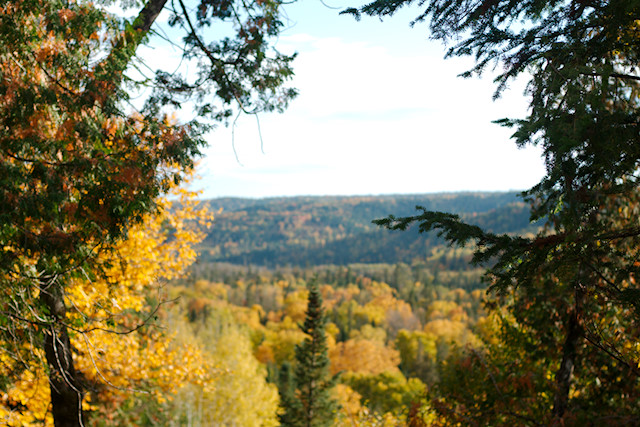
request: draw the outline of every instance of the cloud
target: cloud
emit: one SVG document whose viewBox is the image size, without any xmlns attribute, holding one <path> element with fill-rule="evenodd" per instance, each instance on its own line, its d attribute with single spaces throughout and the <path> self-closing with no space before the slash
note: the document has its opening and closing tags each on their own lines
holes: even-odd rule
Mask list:
<svg viewBox="0 0 640 427">
<path fill-rule="evenodd" d="M 294 66 L 296 74 L 293 84 L 301 93 L 284 115 L 261 115 L 260 122 L 266 155 L 262 153 L 258 128 L 254 117 L 244 117 L 237 123 L 233 143 L 230 129 L 220 129 L 210 136 L 211 145 L 203 165 L 205 196 L 240 195 L 255 197 L 302 194 L 360 194 L 413 193 L 443 191 L 525 189 L 535 184 L 544 173 L 538 148 L 520 150 L 509 140 L 510 132 L 490 122 L 503 116 L 522 117 L 526 112 L 526 103 L 522 96 L 522 82 L 515 82 L 515 88 L 496 102 L 491 101 L 494 88 L 490 76 L 480 79 L 462 79 L 455 76 L 471 64 L 463 60 L 444 61 L 436 54 L 429 52 L 398 53 L 387 47 L 333 37 L 324 38 L 302 33 L 281 36 L 277 47 L 284 51 L 300 51 Z M 235 161 L 234 146 L 240 162 Z"/>
</svg>

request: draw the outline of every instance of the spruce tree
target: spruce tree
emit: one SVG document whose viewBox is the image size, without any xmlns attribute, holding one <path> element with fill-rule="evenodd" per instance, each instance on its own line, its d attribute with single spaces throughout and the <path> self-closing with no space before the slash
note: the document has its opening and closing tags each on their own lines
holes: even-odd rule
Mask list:
<svg viewBox="0 0 640 427">
<path fill-rule="evenodd" d="M 295 353 L 296 362 L 293 379 L 296 388 L 295 395 L 290 392 L 291 388 L 287 386 L 286 372 L 287 368 L 283 366 L 280 377 L 280 385 L 281 401 L 284 411 L 279 418 L 283 426 L 317 427 L 333 425 L 337 404 L 330 394 L 331 390 L 335 383 L 335 379 L 330 377 L 329 368 L 330 363 L 325 328 L 326 319 L 322 307 L 322 298 L 316 282 L 312 281 L 309 285 L 308 305 L 305 321 L 301 329 L 307 336 L 302 343 L 296 346 Z"/>
<path fill-rule="evenodd" d="M 280 400 L 280 405 L 283 409 L 278 415 L 279 422 L 284 426 L 289 426 L 296 425 L 297 416 L 301 411 L 300 401 L 296 397 L 296 387 L 293 374 L 292 365 L 286 360 L 281 366 L 278 373 L 278 385 Z"/>
</svg>

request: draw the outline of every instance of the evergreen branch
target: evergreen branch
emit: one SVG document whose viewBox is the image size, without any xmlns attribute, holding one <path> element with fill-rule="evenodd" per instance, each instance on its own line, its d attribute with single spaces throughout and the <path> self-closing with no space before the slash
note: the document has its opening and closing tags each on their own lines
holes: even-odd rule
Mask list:
<svg viewBox="0 0 640 427">
<path fill-rule="evenodd" d="M 189 29 L 190 34 L 193 38 L 200 49 L 210 60 L 214 64 L 224 64 L 226 65 L 231 63 L 224 62 L 220 59 L 215 57 L 211 52 L 204 44 L 202 40 L 197 34 L 194 26 L 189 16 L 187 8 L 182 0 L 178 0 Z"/>
<path fill-rule="evenodd" d="M 519 254 L 531 245 L 531 240 L 520 237 L 513 237 L 506 234 L 500 235 L 484 231 L 481 227 L 463 222 L 458 215 L 442 212 L 428 211 L 423 207 L 417 205 L 416 209 L 421 210 L 422 214 L 414 216 L 397 218 L 391 215 L 387 218 L 371 221 L 375 224 L 391 230 L 406 230 L 413 222 L 419 222 L 419 233 L 425 233 L 436 229 L 438 237 L 442 237 L 452 245 L 463 247 L 472 242 L 476 243 L 478 247 L 474 252 L 472 263 L 478 265 L 512 249 Z M 499 264 L 506 264 L 507 260 L 500 260 Z"/>
<path fill-rule="evenodd" d="M 419 222 L 419 232 L 423 233 L 434 230 L 438 230 L 438 236 L 443 237 L 453 245 L 464 246 L 471 240 L 486 241 L 495 239 L 496 235 L 484 232 L 480 227 L 468 224 L 461 221 L 459 215 L 434 211 L 428 211 L 423 207 L 417 205 L 415 209 L 423 211 L 420 215 L 398 218 L 392 215 L 382 219 L 372 220 L 373 223 L 391 230 L 398 230 L 405 231 L 413 222 Z"/>
<path fill-rule="evenodd" d="M 212 63 L 212 65 L 235 65 L 237 61 L 232 62 L 228 62 L 214 56 L 211 52 L 204 44 L 200 37 L 197 34 L 188 14 L 188 12 L 183 0 L 178 0 L 179 3 L 184 15 L 190 31 L 191 35 L 200 49 L 209 59 Z M 242 111 L 248 114 L 256 113 L 247 111 L 242 101 L 236 91 L 226 72 L 222 72 L 222 76 L 226 83 L 232 90 L 231 92 L 233 97 Z M 237 156 L 236 153 L 236 160 L 240 163 Z M 235 153 L 235 145 L 234 147 L 234 155 Z"/>
<path fill-rule="evenodd" d="M 509 249 L 516 249 L 520 252 L 536 249 L 544 249 L 548 250 L 568 242 L 580 244 L 593 241 L 609 241 L 640 236 L 640 227 L 628 227 L 616 230 L 606 231 L 595 236 L 591 233 L 585 232 L 570 235 L 565 232 L 542 236 L 532 239 L 510 236 L 506 234 L 500 235 L 484 231 L 481 227 L 469 224 L 461 220 L 459 215 L 434 211 L 428 211 L 423 207 L 417 205 L 416 209 L 421 210 L 422 214 L 405 217 L 397 217 L 390 215 L 386 218 L 371 221 L 377 225 L 392 230 L 406 230 L 412 223 L 419 222 L 418 228 L 420 233 L 438 230 L 437 237 L 442 237 L 452 245 L 463 247 L 474 240 L 482 248 L 480 253 L 491 252 L 494 256 L 497 248 L 499 252 Z"/>
<path fill-rule="evenodd" d="M 582 73 L 582 75 L 592 76 L 597 77 L 608 77 L 629 80 L 640 81 L 640 76 L 618 73 L 603 74 L 601 73 L 592 72 L 590 73 Z"/>
</svg>

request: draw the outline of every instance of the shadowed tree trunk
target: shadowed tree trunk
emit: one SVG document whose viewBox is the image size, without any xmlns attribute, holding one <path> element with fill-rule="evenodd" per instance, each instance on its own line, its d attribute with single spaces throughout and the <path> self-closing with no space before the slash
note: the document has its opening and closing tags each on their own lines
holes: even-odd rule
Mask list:
<svg viewBox="0 0 640 427">
<path fill-rule="evenodd" d="M 579 316 L 580 295 L 576 292 L 574 309 L 572 311 L 568 320 L 566 338 L 563 347 L 561 364 L 555 376 L 556 388 L 552 413 L 554 419 L 561 419 L 564 415 L 568 406 L 569 400 L 569 395 L 577 354 L 577 350 L 579 342 L 582 336 L 582 327 Z"/>
<path fill-rule="evenodd" d="M 82 412 L 81 407 L 82 389 L 78 381 L 72 358 L 72 349 L 67 329 L 63 322 L 65 318 L 66 312 L 61 286 L 56 280 L 41 280 L 40 287 L 40 300 L 46 308 L 49 314 L 50 324 L 44 335 L 44 349 L 49 372 L 49 380 L 51 395 L 52 412 L 55 426 L 74 427 L 82 425 Z"/>
</svg>

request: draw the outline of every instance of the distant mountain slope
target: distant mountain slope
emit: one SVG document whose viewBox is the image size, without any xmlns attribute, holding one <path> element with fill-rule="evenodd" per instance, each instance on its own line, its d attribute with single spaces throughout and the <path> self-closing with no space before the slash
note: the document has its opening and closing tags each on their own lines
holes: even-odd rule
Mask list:
<svg viewBox="0 0 640 427">
<path fill-rule="evenodd" d="M 285 265 L 303 266 L 325 264 L 345 265 L 352 263 L 386 263 L 407 262 L 427 256 L 435 246 L 443 244 L 433 235 L 420 235 L 413 229 L 406 232 L 394 232 L 380 229 L 370 221 L 389 215 L 404 216 L 415 214 L 416 204 L 428 209 L 457 213 L 469 221 L 497 232 L 520 233 L 536 228 L 529 223 L 529 209 L 517 197 L 517 193 L 505 193 L 465 193 L 381 196 L 325 197 L 300 197 L 257 199 L 223 198 L 206 201 L 214 211 L 223 210 L 215 217 L 214 226 L 203 244 L 201 260 L 270 266 Z"/>
</svg>

